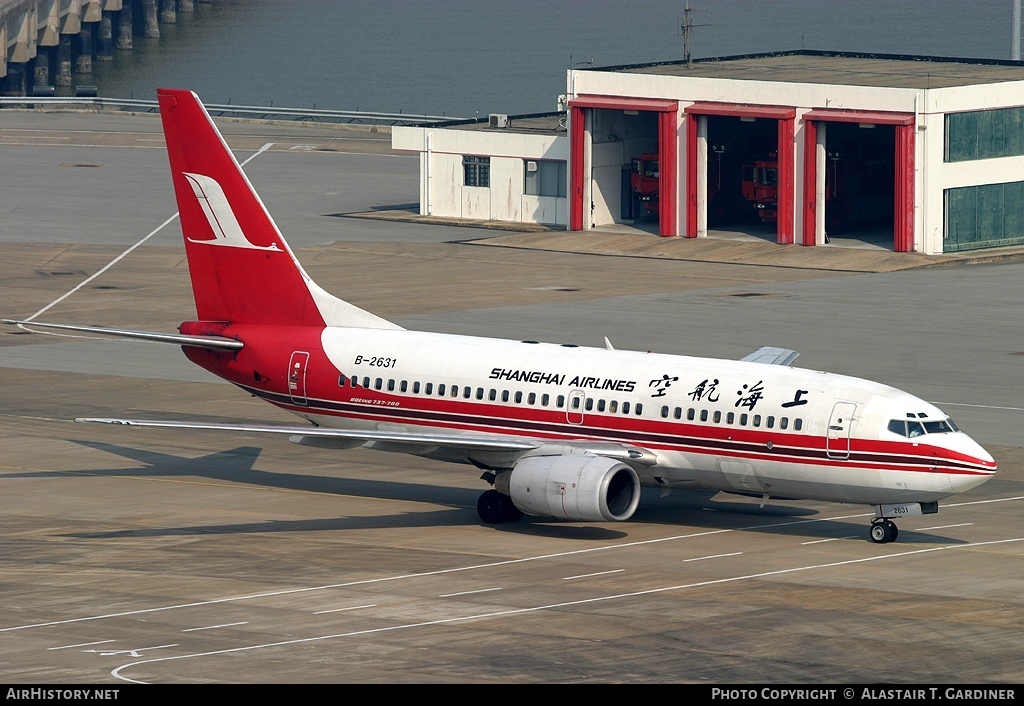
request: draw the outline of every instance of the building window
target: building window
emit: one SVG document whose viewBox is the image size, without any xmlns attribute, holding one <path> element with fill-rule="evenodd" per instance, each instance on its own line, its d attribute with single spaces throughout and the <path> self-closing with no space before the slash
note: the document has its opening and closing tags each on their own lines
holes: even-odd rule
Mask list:
<svg viewBox="0 0 1024 706">
<path fill-rule="evenodd" d="M 489 157 L 469 156 L 464 156 L 463 161 L 465 186 L 484 187 L 489 187 Z"/>
<path fill-rule="evenodd" d="M 963 251 L 981 248 L 1024 244 L 1024 181 L 945 189 L 945 216 L 943 244 L 943 252 Z"/>
<path fill-rule="evenodd" d="M 566 197 L 566 188 L 567 174 L 565 161 L 549 160 L 527 160 L 525 164 L 525 185 L 524 190 L 527 195 L 559 197 Z"/>
<path fill-rule="evenodd" d="M 945 119 L 945 162 L 953 162 L 1024 155 L 1024 107 L 1009 108 L 946 114 Z"/>
</svg>

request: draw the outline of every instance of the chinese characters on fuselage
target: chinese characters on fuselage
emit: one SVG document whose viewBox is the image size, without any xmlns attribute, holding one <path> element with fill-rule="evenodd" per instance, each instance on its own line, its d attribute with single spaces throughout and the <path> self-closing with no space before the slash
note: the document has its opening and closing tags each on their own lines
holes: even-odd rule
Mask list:
<svg viewBox="0 0 1024 706">
<path fill-rule="evenodd" d="M 512 369 L 496 367 L 490 370 L 489 379 L 549 385 L 566 386 L 570 388 L 622 392 L 633 392 L 638 388 L 635 380 L 582 375 L 570 375 L 562 372 Z M 753 410 L 764 397 L 766 392 L 763 379 L 753 382 L 742 383 L 737 392 L 733 406 Z M 705 378 L 686 394 L 693 402 L 719 403 L 722 385 L 719 378 Z M 673 383 L 677 383 L 681 377 L 667 374 L 651 379 L 647 386 L 651 398 L 666 397 Z M 798 389 L 792 392 L 792 399 L 782 404 L 783 409 L 807 404 L 809 391 Z"/>
</svg>

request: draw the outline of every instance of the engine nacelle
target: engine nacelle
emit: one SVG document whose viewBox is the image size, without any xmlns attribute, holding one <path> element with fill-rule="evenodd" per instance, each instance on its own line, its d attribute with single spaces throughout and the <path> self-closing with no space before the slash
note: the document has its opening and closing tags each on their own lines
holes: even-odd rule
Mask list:
<svg viewBox="0 0 1024 706">
<path fill-rule="evenodd" d="M 623 521 L 631 518 L 639 503 L 641 488 L 639 479 L 635 471 L 624 463 L 600 456 L 580 455 L 528 456 L 520 460 L 510 472 L 500 474 L 495 483 L 496 490 L 510 497 L 517 508 L 524 513 L 536 516 L 582 521 Z"/>
</svg>

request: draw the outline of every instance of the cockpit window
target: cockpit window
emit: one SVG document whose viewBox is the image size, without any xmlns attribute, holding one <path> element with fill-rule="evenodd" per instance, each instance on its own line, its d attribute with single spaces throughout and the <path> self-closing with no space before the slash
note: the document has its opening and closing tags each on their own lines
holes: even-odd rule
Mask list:
<svg viewBox="0 0 1024 706">
<path fill-rule="evenodd" d="M 948 433 L 953 431 L 944 419 L 939 421 L 925 421 L 924 425 L 927 433 Z"/>
<path fill-rule="evenodd" d="M 926 434 L 949 433 L 960 431 L 949 417 L 944 420 L 930 420 L 922 422 L 913 420 L 892 419 L 888 424 L 888 430 L 901 436 L 913 438 Z"/>
<path fill-rule="evenodd" d="M 902 420 L 894 420 L 889 421 L 888 430 L 902 436 L 907 436 L 906 422 Z"/>
</svg>

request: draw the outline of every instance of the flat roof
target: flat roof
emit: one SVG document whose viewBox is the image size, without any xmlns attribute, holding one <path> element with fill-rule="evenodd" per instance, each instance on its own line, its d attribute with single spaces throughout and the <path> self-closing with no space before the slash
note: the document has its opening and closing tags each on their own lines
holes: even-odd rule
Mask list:
<svg viewBox="0 0 1024 706">
<path fill-rule="evenodd" d="M 783 52 L 695 59 L 689 65 L 684 61 L 601 67 L 585 70 L 627 73 L 726 79 L 924 89 L 985 84 L 1024 80 L 1024 62 L 1019 61 L 836 52 L 813 50 L 796 50 Z"/>
</svg>

